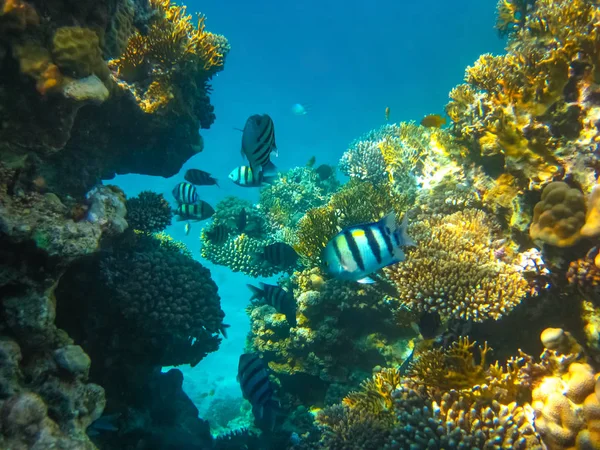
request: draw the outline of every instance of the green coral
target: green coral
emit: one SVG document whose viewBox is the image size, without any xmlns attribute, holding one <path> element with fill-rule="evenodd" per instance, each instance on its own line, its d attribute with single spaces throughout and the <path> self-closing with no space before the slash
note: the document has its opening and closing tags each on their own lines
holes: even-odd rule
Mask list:
<svg viewBox="0 0 600 450">
<path fill-rule="evenodd" d="M 302 217 L 307 210 L 323 205 L 327 200 L 328 196 L 326 191 L 320 183 L 320 179 L 313 169 L 308 167 L 296 167 L 282 174 L 270 185 L 262 189 L 260 195 L 260 205 L 266 212 L 271 222 L 277 227 L 292 226 Z"/>
</svg>

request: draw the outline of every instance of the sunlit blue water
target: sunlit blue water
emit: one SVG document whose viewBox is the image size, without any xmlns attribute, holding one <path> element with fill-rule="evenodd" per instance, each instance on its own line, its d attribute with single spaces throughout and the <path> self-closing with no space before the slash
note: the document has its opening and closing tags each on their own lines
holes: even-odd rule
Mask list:
<svg viewBox="0 0 600 450">
<path fill-rule="evenodd" d="M 241 133 L 233 129 L 242 127 L 250 114 L 267 113 L 274 119 L 279 155 L 273 162 L 283 171 L 305 163 L 314 154 L 318 163 L 336 164 L 350 141 L 383 124 L 386 105 L 390 107 L 392 122 L 419 120 L 428 113 L 442 113 L 451 88 L 462 81 L 465 68 L 485 52 L 500 53 L 504 45 L 494 30 L 495 3 L 476 0 L 424 2 L 321 0 L 288 1 L 274 0 L 244 1 L 211 0 L 199 1 L 187 0 L 188 11 L 206 14 L 208 30 L 225 35 L 232 46 L 223 71 L 213 81 L 214 91 L 211 96 L 217 118 L 210 130 L 202 130 L 206 149 L 185 164 L 179 175 L 168 179 L 135 175 L 119 176 L 111 182 L 123 188 L 129 197 L 147 189 L 162 193 L 170 200 L 172 187 L 182 179 L 186 169 L 194 167 L 208 171 L 219 179 L 221 187 L 200 187 L 201 198 L 213 205 L 226 196 L 234 195 L 254 202 L 258 200 L 258 190 L 238 187 L 227 179 L 228 172 L 243 162 L 240 152 Z M 194 369 L 182 368 L 186 375 L 185 389 L 199 407 L 201 417 L 214 397 L 227 396 L 241 397 L 236 375 L 238 358 L 243 349 L 249 325 L 244 309 L 250 296 L 245 284 L 259 281 L 202 260 L 199 253 L 199 232 L 208 222 L 193 225 L 189 236 L 185 236 L 182 221 L 166 229 L 174 238 L 185 242 L 197 258 L 210 269 L 219 288 L 227 323 L 231 324 L 228 340 L 224 340 L 219 351 L 208 356 Z M 292 107 L 296 103 L 310 105 L 309 114 L 302 116 L 293 115 Z M 201 397 L 215 388 L 215 396 Z"/>
</svg>

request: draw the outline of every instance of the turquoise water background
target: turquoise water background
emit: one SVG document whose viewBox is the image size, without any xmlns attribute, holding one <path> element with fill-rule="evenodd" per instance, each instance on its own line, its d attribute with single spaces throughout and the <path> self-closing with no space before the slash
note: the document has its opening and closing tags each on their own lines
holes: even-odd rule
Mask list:
<svg viewBox="0 0 600 450">
<path fill-rule="evenodd" d="M 250 2 L 243 0 L 187 0 L 188 12 L 201 12 L 207 16 L 207 30 L 227 36 L 231 46 L 224 70 L 212 82 L 214 90 L 211 97 L 217 119 L 210 130 L 202 130 L 205 150 L 189 160 L 178 175 L 168 178 L 134 175 L 120 176 L 106 182 L 119 185 L 131 197 L 143 190 L 159 192 L 172 202 L 171 190 L 188 168 L 195 167 L 208 171 L 220 180 L 220 187 L 200 187 L 201 198 L 214 206 L 224 197 L 234 195 L 257 203 L 259 190 L 239 188 L 226 178 L 230 171 L 244 162 L 240 154 L 241 133 L 233 128 L 242 128 L 248 115 L 267 113 L 274 119 L 279 156 L 273 160 L 281 171 L 303 165 L 314 155 L 318 163 L 336 164 L 350 142 L 364 133 L 385 123 L 384 110 L 390 106 L 392 122 L 419 120 L 428 113 L 443 113 L 450 89 L 462 81 L 465 68 L 485 52 L 500 53 L 504 47 L 495 30 L 495 2 L 478 0 L 414 2 L 386 0 L 355 1 L 341 0 L 261 0 Z M 202 417 L 213 399 L 225 397 L 241 398 L 236 378 L 238 357 L 242 352 L 250 324 L 244 310 L 250 296 L 245 284 L 260 281 L 201 259 L 199 233 L 206 222 L 192 224 L 190 235 L 184 236 L 184 222 L 175 222 L 166 232 L 187 245 L 197 259 L 209 268 L 218 286 L 226 323 L 230 324 L 229 338 L 223 341 L 218 352 L 211 354 L 193 369 L 181 367 L 186 376 L 184 388 L 198 406 Z M 307 104 L 310 109 L 306 116 L 293 115 L 292 105 L 296 103 Z M 214 395 L 204 396 L 213 389 Z"/>
</svg>

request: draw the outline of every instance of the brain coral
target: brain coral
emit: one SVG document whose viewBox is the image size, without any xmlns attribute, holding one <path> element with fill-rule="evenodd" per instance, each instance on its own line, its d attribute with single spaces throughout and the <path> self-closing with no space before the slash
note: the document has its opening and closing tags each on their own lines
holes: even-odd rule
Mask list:
<svg viewBox="0 0 600 450">
<path fill-rule="evenodd" d="M 492 246 L 492 224 L 483 211 L 475 210 L 466 210 L 439 219 L 433 218 L 425 220 L 415 225 L 413 235 L 417 241 L 417 248 L 409 254 L 404 262 L 384 269 L 396 286 L 401 305 L 420 312 L 430 312 L 437 311 L 443 319 L 458 318 L 480 322 L 489 318 L 498 319 L 518 305 L 528 292 L 528 284 L 516 268 L 495 258 Z"/>
<path fill-rule="evenodd" d="M 584 197 L 581 191 L 562 182 L 552 182 L 546 186 L 542 192 L 541 201 L 535 205 L 533 221 L 530 230 L 530 235 L 534 241 L 538 239 L 549 244 L 561 247 L 566 247 L 575 244 L 581 237 L 580 231 L 585 222 L 586 212 L 586 206 Z"/>
<path fill-rule="evenodd" d="M 96 32 L 88 28 L 76 27 L 61 27 L 56 30 L 53 39 L 52 55 L 55 62 L 63 73 L 79 78 L 88 76 L 94 74 L 102 80 L 107 80 L 109 73 L 108 68 L 102 57 L 99 38 Z"/>
<path fill-rule="evenodd" d="M 157 194 L 150 191 L 143 191 L 136 197 L 127 200 L 127 219 L 129 226 L 133 229 L 148 233 L 159 232 L 165 229 L 171 222 L 173 214 L 170 205 L 164 198 L 162 194 Z"/>
</svg>

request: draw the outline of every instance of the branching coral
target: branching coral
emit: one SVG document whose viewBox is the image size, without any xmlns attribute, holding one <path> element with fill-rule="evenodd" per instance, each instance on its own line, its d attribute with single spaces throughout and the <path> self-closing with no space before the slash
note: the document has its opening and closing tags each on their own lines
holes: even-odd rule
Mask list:
<svg viewBox="0 0 600 450">
<path fill-rule="evenodd" d="M 131 84 L 121 83 L 122 87 L 131 90 L 134 94 L 141 109 L 149 114 L 168 108 L 178 110 L 180 114 L 187 113 L 195 108 L 186 106 L 190 101 L 185 92 L 194 89 L 193 84 L 201 85 L 222 68 L 224 55 L 229 49 L 227 42 L 222 36 L 215 36 L 205 30 L 204 16 L 199 16 L 196 24 L 192 24 L 192 17 L 186 14 L 186 7 L 173 5 L 170 0 L 152 0 L 151 4 L 157 13 L 145 34 L 134 32 L 120 57 L 113 60 L 110 64 L 119 79 Z M 149 79 L 151 82 L 138 83 Z"/>
<path fill-rule="evenodd" d="M 133 229 L 142 231 L 148 233 L 159 232 L 165 229 L 171 222 L 173 214 L 170 206 L 164 198 L 162 194 L 157 194 L 151 191 L 143 191 L 137 197 L 127 200 L 127 219 L 129 226 Z"/>
<path fill-rule="evenodd" d="M 467 210 L 438 219 L 432 218 L 415 225 L 413 235 L 417 241 L 417 249 L 411 252 L 403 263 L 385 269 L 387 274 L 397 287 L 400 302 L 409 308 L 422 312 L 438 312 L 443 320 L 458 318 L 479 322 L 489 318 L 498 319 L 518 305 L 528 292 L 528 284 L 516 268 L 511 265 L 496 259 L 492 248 L 493 236 L 493 226 L 489 219 L 481 210 Z"/>
<path fill-rule="evenodd" d="M 309 209 L 318 207 L 327 202 L 328 193 L 317 174 L 312 168 L 304 167 L 296 167 L 282 174 L 272 183 L 260 191 L 260 205 L 266 212 L 273 227 L 277 228 L 286 227 L 293 227 L 298 221 Z"/>
<path fill-rule="evenodd" d="M 498 25 L 501 32 L 510 33 L 506 55 L 482 55 L 476 63 L 466 71 L 466 83 L 452 90 L 447 111 L 454 123 L 453 132 L 464 141 L 469 143 L 471 160 L 489 169 L 503 165 L 505 170 L 515 177 L 518 191 L 536 188 L 555 178 L 570 174 L 583 188 L 585 194 L 595 182 L 594 136 L 598 133 L 594 124 L 598 111 L 594 100 L 598 68 L 596 63 L 600 49 L 598 45 L 598 5 L 586 0 L 568 1 L 553 1 L 501 0 L 498 7 L 499 13 Z"/>
</svg>

